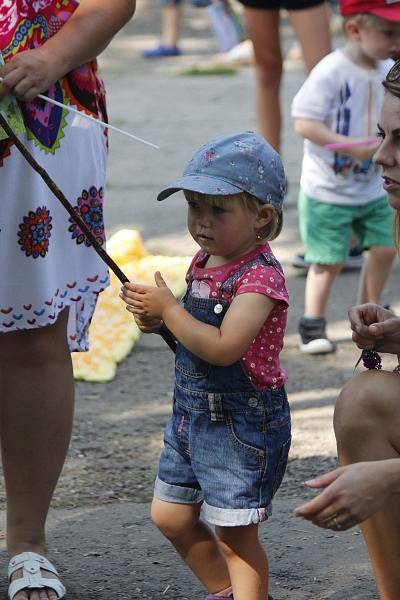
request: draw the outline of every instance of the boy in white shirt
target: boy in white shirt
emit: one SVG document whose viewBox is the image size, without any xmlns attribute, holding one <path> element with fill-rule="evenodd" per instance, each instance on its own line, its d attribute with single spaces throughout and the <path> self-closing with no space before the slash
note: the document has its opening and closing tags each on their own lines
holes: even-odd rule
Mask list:
<svg viewBox="0 0 400 600">
<path fill-rule="evenodd" d="M 392 212 L 387 202 L 379 167 L 373 165 L 371 158 L 379 142 L 361 145 L 350 144 L 375 137 L 384 93 L 382 81 L 393 62 L 387 58 L 399 56 L 400 50 L 400 2 L 391 0 L 341 0 L 340 5 L 347 40 L 345 46 L 329 54 L 316 65 L 294 99 L 292 109 L 296 131 L 305 138 L 299 201 L 300 233 L 306 248 L 306 260 L 313 263 L 308 273 L 305 292 L 305 313 L 299 325 L 301 351 L 311 354 L 323 354 L 335 351 L 335 344 L 327 338 L 325 314 L 331 288 L 348 254 L 348 242 L 350 231 L 354 231 L 362 248 L 369 250 L 360 278 L 358 303 L 378 301 L 395 255 L 392 233 Z M 323 147 L 328 144 L 343 144 L 343 149 L 330 150 Z"/>
</svg>

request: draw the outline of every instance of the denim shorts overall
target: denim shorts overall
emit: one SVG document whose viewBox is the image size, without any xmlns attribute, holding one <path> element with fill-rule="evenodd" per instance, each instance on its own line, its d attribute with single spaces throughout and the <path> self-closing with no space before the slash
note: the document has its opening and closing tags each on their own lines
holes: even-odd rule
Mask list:
<svg viewBox="0 0 400 600">
<path fill-rule="evenodd" d="M 281 482 L 285 471 L 291 439 L 290 412 L 284 387 L 259 391 L 253 386 L 240 360 L 229 366 L 221 367 L 206 362 L 178 344 L 176 359 L 176 379 L 173 412 L 164 432 L 164 448 L 160 458 L 159 471 L 155 486 L 155 497 L 164 501 L 188 504 L 202 503 L 202 516 L 210 523 L 221 526 L 241 526 L 264 521 L 271 513 L 271 501 Z M 191 280 L 184 299 L 184 308 L 198 320 L 219 327 L 229 306 L 228 301 L 221 298 L 224 291 L 231 295 L 235 280 L 256 262 L 280 265 L 268 254 L 260 256 L 245 264 L 220 287 L 220 297 L 209 299 L 194 297 L 191 293 Z"/>
</svg>

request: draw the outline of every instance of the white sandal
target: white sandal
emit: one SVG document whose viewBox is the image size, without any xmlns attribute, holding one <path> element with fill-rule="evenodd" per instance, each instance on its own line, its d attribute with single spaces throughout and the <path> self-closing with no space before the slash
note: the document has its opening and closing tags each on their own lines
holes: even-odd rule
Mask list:
<svg viewBox="0 0 400 600">
<path fill-rule="evenodd" d="M 8 592 L 9 600 L 13 600 L 16 594 L 20 591 L 26 589 L 39 589 L 48 588 L 54 591 L 57 595 L 58 600 L 65 598 L 66 590 L 64 586 L 59 579 L 51 578 L 45 578 L 41 576 L 41 569 L 52 573 L 58 577 L 58 573 L 55 567 L 48 559 L 41 555 L 33 552 L 24 552 L 15 556 L 10 560 L 8 568 L 8 577 L 10 581 Z M 22 568 L 22 577 L 11 581 L 12 574 Z"/>
</svg>

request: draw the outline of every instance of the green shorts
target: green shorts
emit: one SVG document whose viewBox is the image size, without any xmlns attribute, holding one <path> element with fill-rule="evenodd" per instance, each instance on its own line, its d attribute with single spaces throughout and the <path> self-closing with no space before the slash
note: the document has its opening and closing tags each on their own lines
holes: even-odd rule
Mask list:
<svg viewBox="0 0 400 600">
<path fill-rule="evenodd" d="M 373 246 L 394 247 L 393 228 L 393 212 L 388 203 L 386 195 L 366 204 L 353 206 L 324 203 L 309 197 L 300 189 L 299 198 L 299 224 L 301 237 L 306 250 L 305 259 L 310 262 L 321 264 L 334 264 L 344 262 L 348 256 L 350 235 L 353 231 L 362 249 L 367 249 Z"/>
</svg>

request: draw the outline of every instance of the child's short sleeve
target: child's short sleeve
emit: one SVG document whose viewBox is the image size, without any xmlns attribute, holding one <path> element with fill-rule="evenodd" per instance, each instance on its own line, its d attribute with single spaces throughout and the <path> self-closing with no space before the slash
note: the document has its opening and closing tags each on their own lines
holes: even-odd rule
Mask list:
<svg viewBox="0 0 400 600">
<path fill-rule="evenodd" d="M 268 265 L 259 264 L 255 264 L 240 277 L 236 283 L 233 291 L 235 296 L 246 293 L 260 293 L 288 306 L 289 299 L 283 275 L 276 269 Z"/>
<path fill-rule="evenodd" d="M 332 63 L 332 56 L 328 55 L 314 67 L 293 100 L 291 112 L 293 118 L 301 118 L 319 120 L 317 121 L 326 122 L 333 108 L 337 91 L 337 84 L 338 78 L 336 74 L 337 70 Z"/>
</svg>

